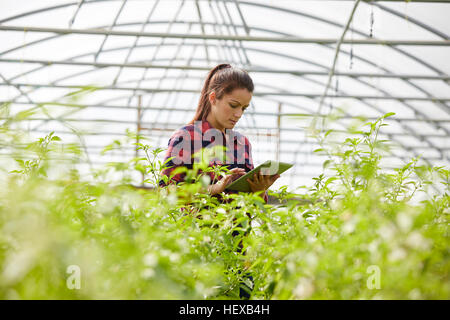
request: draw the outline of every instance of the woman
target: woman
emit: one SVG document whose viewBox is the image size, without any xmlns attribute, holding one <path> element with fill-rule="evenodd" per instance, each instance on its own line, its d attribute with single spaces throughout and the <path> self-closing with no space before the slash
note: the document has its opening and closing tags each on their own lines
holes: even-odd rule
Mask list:
<svg viewBox="0 0 450 320">
<path fill-rule="evenodd" d="M 234 180 L 254 168 L 251 152 L 251 145 L 246 136 L 232 130 L 248 107 L 251 99 L 254 88 L 253 82 L 247 72 L 239 68 L 235 68 L 228 64 L 219 64 L 209 72 L 202 89 L 199 103 L 194 118 L 185 126 L 176 131 L 169 140 L 165 161 L 172 157 L 174 158 L 167 163 L 168 169 L 163 170 L 163 174 L 170 178 L 167 183 L 161 181 L 159 186 L 164 186 L 168 183 L 178 183 L 184 180 L 186 173 L 175 174 L 171 179 L 171 172 L 181 165 L 191 169 L 195 160 L 194 154 L 206 147 L 222 146 L 226 149 L 226 158 L 222 155 L 211 160 L 208 166 L 219 166 L 226 165 L 230 172 L 222 177 L 217 177 L 212 173 L 208 173 L 211 179 L 207 192 L 223 201 L 220 195 L 224 193 L 232 193 L 232 191 L 225 190 L 226 186 Z M 256 174 L 252 180 L 248 180 L 252 192 L 262 192 L 264 199 L 267 203 L 267 190 L 280 175 L 266 175 Z M 249 294 L 240 287 L 240 297 L 249 298 Z M 242 251 L 242 241 L 238 250 Z M 240 234 L 234 231 L 233 236 Z M 249 280 L 254 281 L 250 275 Z M 242 282 L 240 286 L 246 286 Z"/>
<path fill-rule="evenodd" d="M 251 152 L 251 144 L 247 138 L 236 131 L 232 130 L 248 107 L 251 99 L 254 88 L 253 82 L 247 72 L 239 68 L 235 68 L 228 64 L 219 64 L 209 72 L 203 87 L 195 116 L 188 124 L 175 132 L 169 141 L 165 159 L 173 157 L 167 164 L 169 168 L 163 171 L 163 175 L 170 177 L 171 172 L 180 165 L 191 169 L 195 160 L 194 154 L 203 148 L 221 145 L 226 147 L 226 161 L 217 158 L 210 162 L 210 166 L 217 166 L 226 165 L 230 173 L 219 178 L 215 177 L 213 173 L 209 173 L 211 183 L 207 190 L 211 195 L 220 197 L 221 192 L 232 193 L 225 190 L 226 186 L 234 180 L 254 168 Z M 267 203 L 267 189 L 278 179 L 280 175 L 267 175 L 257 174 L 249 182 L 252 192 L 264 192 L 264 198 Z M 182 173 L 171 178 L 169 182 L 179 183 L 184 180 L 186 174 Z M 166 186 L 164 182 L 160 180 L 160 186 Z"/>
</svg>

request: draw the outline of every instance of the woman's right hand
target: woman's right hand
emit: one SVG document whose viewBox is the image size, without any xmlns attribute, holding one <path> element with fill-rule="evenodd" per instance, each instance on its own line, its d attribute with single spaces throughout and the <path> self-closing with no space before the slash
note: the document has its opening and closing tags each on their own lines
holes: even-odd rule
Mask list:
<svg viewBox="0 0 450 320">
<path fill-rule="evenodd" d="M 245 169 L 241 168 L 234 168 L 229 171 L 229 174 L 226 175 L 221 178 L 218 182 L 214 184 L 209 186 L 208 189 L 209 193 L 212 195 L 218 194 L 224 191 L 227 185 L 232 181 L 234 177 L 243 175 L 246 173 Z"/>
</svg>

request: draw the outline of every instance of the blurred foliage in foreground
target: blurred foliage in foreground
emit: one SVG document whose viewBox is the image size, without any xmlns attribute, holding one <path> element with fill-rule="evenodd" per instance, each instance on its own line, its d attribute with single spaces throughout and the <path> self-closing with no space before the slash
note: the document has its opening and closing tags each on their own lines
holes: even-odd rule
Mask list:
<svg viewBox="0 0 450 320">
<path fill-rule="evenodd" d="M 106 167 L 92 172 L 93 179 L 84 179 L 75 164 L 83 153 L 76 146 L 67 145 L 52 133 L 10 154 L 16 161 L 16 170 L 3 169 L 0 196 L 0 299 L 238 299 L 238 288 L 245 271 L 253 276 L 255 284 L 251 299 L 449 299 L 449 168 L 419 166 L 416 159 L 391 173 L 384 172 L 380 167 L 384 142 L 376 140 L 385 116 L 366 125 L 358 138 L 349 138 L 337 149 L 328 148 L 327 140 L 334 132 L 328 131 L 318 137 L 323 147 L 316 151 L 330 156 L 324 165 L 328 173 L 316 177 L 314 186 L 305 190 L 301 197 L 307 201 L 300 204 L 284 186 L 271 194 L 280 199 L 280 206 L 266 205 L 258 195 L 250 194 L 231 195 L 231 203 L 221 204 L 204 193 L 208 180 L 197 175 L 198 169 L 207 170 L 207 157 L 189 173 L 190 181 L 177 187 L 157 188 L 163 164 L 155 157 L 162 151 L 143 144 L 138 145 L 145 157 L 133 159 L 125 163 L 112 163 Z M 129 186 L 132 171 L 142 172 L 155 190 L 140 190 Z M 17 138 L 5 124 L 0 131 L 0 139 L 13 146 Z M 121 183 L 112 183 L 109 178 L 112 172 L 121 172 Z M 70 155 L 74 161 L 68 165 L 53 159 Z M 105 153 L 121 146 L 122 142 L 116 141 L 104 149 Z M 421 193 L 425 199 L 421 202 L 411 202 L 412 196 Z M 247 252 L 245 256 L 236 251 L 241 240 Z M 434 192 L 435 185 L 440 185 L 440 192 Z M 239 236 L 232 236 L 233 231 L 241 232 Z M 32 156 L 24 158 L 25 151 Z"/>
</svg>

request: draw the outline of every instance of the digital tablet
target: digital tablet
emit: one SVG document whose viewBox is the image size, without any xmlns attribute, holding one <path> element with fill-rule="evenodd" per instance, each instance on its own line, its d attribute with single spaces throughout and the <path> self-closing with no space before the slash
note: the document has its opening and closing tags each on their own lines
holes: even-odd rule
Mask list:
<svg viewBox="0 0 450 320">
<path fill-rule="evenodd" d="M 247 180 L 248 179 L 252 180 L 254 175 L 261 170 L 261 174 L 268 175 L 280 174 L 284 172 L 293 166 L 292 164 L 270 160 L 268 160 L 234 181 L 225 188 L 227 190 L 239 191 L 244 192 L 250 192 L 251 190 L 250 185 Z"/>
</svg>

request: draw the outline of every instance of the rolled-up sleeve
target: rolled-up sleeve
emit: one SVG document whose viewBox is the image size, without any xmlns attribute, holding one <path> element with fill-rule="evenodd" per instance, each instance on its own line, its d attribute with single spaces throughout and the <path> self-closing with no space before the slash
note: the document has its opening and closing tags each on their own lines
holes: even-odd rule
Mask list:
<svg viewBox="0 0 450 320">
<path fill-rule="evenodd" d="M 191 169 L 193 160 L 192 155 L 192 142 L 191 135 L 190 131 L 184 128 L 175 132 L 169 140 L 168 144 L 168 148 L 164 158 L 164 162 L 168 161 L 167 162 L 164 169 L 161 174 L 167 177 L 166 182 L 162 179 L 158 182 L 160 187 L 164 187 L 172 183 L 176 184 L 184 181 L 186 174 L 185 172 L 177 173 L 171 177 L 174 170 L 180 167 L 186 167 L 187 169 Z"/>
</svg>

